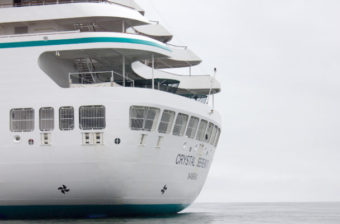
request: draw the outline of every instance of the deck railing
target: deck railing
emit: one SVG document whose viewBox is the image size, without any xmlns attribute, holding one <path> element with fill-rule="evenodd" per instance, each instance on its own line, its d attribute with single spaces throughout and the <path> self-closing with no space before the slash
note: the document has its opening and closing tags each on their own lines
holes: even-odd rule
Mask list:
<svg viewBox="0 0 340 224">
<path fill-rule="evenodd" d="M 94 3 L 105 3 L 121 5 L 129 8 L 131 7 L 117 3 L 112 2 L 108 0 L 25 0 L 20 3 L 11 3 L 13 4 L 5 3 L 0 3 L 0 8 L 19 7 L 33 6 L 50 5 L 60 4 L 77 3 L 89 3 L 87 2 Z"/>
<path fill-rule="evenodd" d="M 133 87 L 136 85 L 135 84 L 134 80 L 114 71 L 99 71 L 95 72 L 75 72 L 69 73 L 69 86 L 81 85 L 85 85 L 106 84 L 110 84 L 112 87 L 116 84 L 123 86 Z"/>
</svg>

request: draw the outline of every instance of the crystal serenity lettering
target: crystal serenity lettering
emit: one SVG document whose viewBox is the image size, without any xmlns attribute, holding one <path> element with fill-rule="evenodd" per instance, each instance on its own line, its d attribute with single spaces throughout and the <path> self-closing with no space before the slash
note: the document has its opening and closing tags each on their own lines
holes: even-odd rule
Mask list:
<svg viewBox="0 0 340 224">
<path fill-rule="evenodd" d="M 189 166 L 196 167 L 194 166 L 201 168 L 206 168 L 208 166 L 209 162 L 210 161 L 201 157 L 198 158 L 198 161 L 194 156 L 182 154 L 178 154 L 176 158 L 176 164 L 179 165 Z"/>
<path fill-rule="evenodd" d="M 191 166 L 195 166 L 195 157 L 193 156 L 181 154 L 178 154 L 176 158 L 176 164 L 179 165 Z"/>
</svg>

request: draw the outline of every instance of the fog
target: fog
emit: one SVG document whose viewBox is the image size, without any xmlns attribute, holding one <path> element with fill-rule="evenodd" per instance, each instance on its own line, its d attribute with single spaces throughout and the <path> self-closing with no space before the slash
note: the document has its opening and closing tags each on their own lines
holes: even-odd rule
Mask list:
<svg viewBox="0 0 340 224">
<path fill-rule="evenodd" d="M 221 82 L 222 92 L 216 96 L 216 109 L 221 113 L 223 120 L 222 134 L 207 181 L 197 201 L 204 202 L 301 201 L 340 201 L 340 195 L 340 67 L 340 1 L 324 0 L 284 0 L 212 0 L 208 1 L 198 0 L 135 0 L 145 9 L 147 17 L 152 20 L 159 20 L 175 37 L 172 44 L 188 45 L 204 62 L 193 69 L 193 74 L 211 73 L 215 66 L 218 70 L 217 79 Z"/>
</svg>

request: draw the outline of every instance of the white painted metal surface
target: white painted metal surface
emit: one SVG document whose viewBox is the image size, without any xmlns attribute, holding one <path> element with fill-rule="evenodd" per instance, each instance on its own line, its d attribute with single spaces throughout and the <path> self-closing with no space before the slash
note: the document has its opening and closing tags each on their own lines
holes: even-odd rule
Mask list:
<svg viewBox="0 0 340 224">
<path fill-rule="evenodd" d="M 101 3 L 75 3 L 61 4 L 45 5 L 37 6 L 17 7 L 1 8 L 0 23 L 27 22 L 32 21 L 55 20 L 78 18 L 99 17 L 107 17 L 122 18 L 137 21 L 141 24 L 145 24 L 149 23 L 148 20 L 137 11 L 128 8 L 117 4 L 111 4 L 105 2 Z"/>
<path fill-rule="evenodd" d="M 153 77 L 159 79 L 163 79 L 176 80 L 180 81 L 178 89 L 189 90 L 199 94 L 207 94 L 211 93 L 211 94 L 219 92 L 221 88 L 220 83 L 213 77 L 209 75 L 190 75 L 192 76 L 184 75 L 179 75 L 172 73 L 160 70 L 154 70 L 154 74 L 152 77 L 152 68 L 140 62 L 135 62 L 132 64 L 132 68 L 137 74 L 146 79 L 150 79 Z"/>
<path fill-rule="evenodd" d="M 84 56 L 88 56 L 86 52 L 109 52 L 102 49 L 109 50 L 135 57 L 136 62 L 141 56 L 170 57 L 170 52 L 164 44 L 147 37 L 130 34 L 103 32 L 57 33 L 29 35 L 18 35 L 0 38 L 1 79 L 0 98 L 0 182 L 0 205 L 49 205 L 150 204 L 190 204 L 198 195 L 206 179 L 216 149 L 214 145 L 183 136 L 174 136 L 172 132 L 165 134 L 155 131 L 132 131 L 129 126 L 129 110 L 132 105 L 147 106 L 174 111 L 207 120 L 220 127 L 221 121 L 218 112 L 212 113 L 209 106 L 178 95 L 156 90 L 99 84 L 93 88 L 68 88 L 68 82 L 62 88 L 55 80 L 51 79 L 48 73 L 67 78 L 74 67 L 70 66 L 59 66 L 53 63 L 53 56 L 42 61 L 41 56 L 48 52 L 54 52 L 54 58 L 62 57 L 65 52 L 83 52 Z M 106 15 L 127 17 L 142 21 L 147 21 L 135 14 L 136 10 L 110 5 L 83 3 L 62 5 L 1 9 L 0 22 L 29 21 L 33 9 L 40 8 L 41 12 L 37 16 L 41 20 L 66 18 L 82 14 L 89 16 Z M 83 131 L 79 126 L 79 108 L 85 105 L 101 105 L 105 107 L 106 125 L 104 130 Z M 35 131 L 27 132 L 11 132 L 9 128 L 10 120 L 10 112 L 11 108 L 34 108 Z M 54 107 L 54 129 L 47 132 L 38 130 L 39 110 L 43 107 Z M 74 108 L 74 130 L 59 130 L 59 107 L 70 106 Z M 207 85 L 204 78 L 195 78 L 189 79 L 180 77 L 180 88 L 204 89 Z M 84 145 L 84 134 L 88 133 L 98 133 L 99 139 L 98 144 Z M 150 78 L 151 70 L 137 62 L 132 65 L 135 70 L 138 66 L 143 70 L 137 74 Z M 70 190 L 63 194 L 58 188 L 64 185 Z M 213 89 L 220 90 L 220 84 L 213 82 Z M 166 75 L 155 70 L 154 77 Z M 101 41 L 97 38 L 116 38 L 109 41 Z M 199 161 L 207 161 L 203 167 Z M 163 186 L 167 186 L 166 192 L 162 192 Z M 188 162 L 188 158 L 194 158 L 192 163 Z M 41 141 L 45 136 L 47 141 Z"/>
</svg>

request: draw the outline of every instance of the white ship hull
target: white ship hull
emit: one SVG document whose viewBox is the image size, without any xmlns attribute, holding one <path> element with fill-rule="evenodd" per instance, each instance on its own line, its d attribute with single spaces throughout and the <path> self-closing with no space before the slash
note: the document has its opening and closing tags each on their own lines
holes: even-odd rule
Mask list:
<svg viewBox="0 0 340 224">
<path fill-rule="evenodd" d="M 174 213 L 180 211 L 193 202 L 201 190 L 208 174 L 218 140 L 217 134 L 212 138 L 212 129 L 220 131 L 221 122 L 219 114 L 206 104 L 176 94 L 153 89 L 125 87 L 125 69 L 130 69 L 132 74 L 131 64 L 136 61 L 165 57 L 171 62 L 171 50 L 163 43 L 144 36 L 113 32 L 56 32 L 0 36 L 1 81 L 0 100 L 0 218 L 32 218 L 101 217 L 123 215 L 145 215 Z M 111 2 L 110 4 L 90 3 L 71 4 L 73 11 L 68 9 L 67 4 L 42 6 L 41 21 L 47 20 L 46 26 L 52 26 L 57 15 L 64 19 L 55 27 L 62 29 L 69 27 L 68 20 L 75 22 L 79 16 L 92 21 L 88 14 L 93 10 L 97 13 L 106 8 L 104 18 L 116 21 L 118 18 L 110 18 L 110 10 L 120 15 L 130 11 L 128 22 L 143 23 L 143 17 L 136 12 Z M 71 72 L 79 72 L 74 63 L 86 57 L 97 60 L 97 67 L 113 70 L 120 66 L 124 79 L 123 84 L 113 80 L 113 73 L 110 82 L 84 86 L 80 84 L 72 86 Z M 183 113 L 187 118 L 187 123 L 191 117 L 207 122 L 202 133 L 205 139 L 195 138 L 196 128 L 192 138 L 183 133 L 176 135 L 172 130 L 166 133 L 158 131 L 162 113 L 166 110 L 171 111 L 178 116 Z M 180 94 L 195 92 L 194 96 L 202 94 L 206 96 L 220 91 L 219 83 L 208 76 L 197 77 L 193 79 L 168 74 L 156 73 L 159 79 L 170 80 L 175 79 L 180 85 Z M 84 129 L 80 127 L 80 107 L 89 105 L 99 105 L 105 107 L 105 126 L 100 129 Z M 159 112 L 151 130 L 136 130 L 131 127 L 131 118 L 130 109 L 134 106 L 156 108 Z M 74 107 L 74 127 L 66 131 L 60 128 L 60 108 L 67 106 Z M 41 120 L 39 112 L 41 108 L 53 108 L 53 124 L 51 130 L 42 130 L 40 126 Z M 34 111 L 33 122 L 34 128 L 21 130 L 17 122 L 26 125 L 25 118 L 13 114 L 13 110 L 28 109 Z M 0 18 L 0 33 L 12 33 L 10 25 L 1 27 L 2 23 L 8 24 L 15 22 L 15 18 L 9 17 L 16 8 L 1 9 L 5 18 Z M 27 20 L 27 15 L 41 8 L 34 6 L 27 11 L 23 8 L 19 8 L 22 13 L 20 22 Z M 87 136 L 97 136 L 98 132 L 100 136 L 99 144 L 86 144 Z M 34 32 L 45 27 L 33 22 L 27 30 Z M 180 60 L 175 65 L 182 66 L 184 62 Z M 72 12 L 80 13 L 74 19 Z M 142 74 L 150 78 L 152 74 Z M 211 125 L 210 134 L 208 128 L 207 124 Z M 176 125 L 173 119 L 171 127 Z M 193 63 L 198 64 L 196 57 Z M 212 142 L 206 139 L 211 136 Z M 125 58 L 129 64 L 125 65 Z"/>
<path fill-rule="evenodd" d="M 218 119 L 216 113 L 209 115 L 210 109 L 206 105 L 172 94 L 145 89 L 131 88 L 94 88 L 85 90 L 80 88 L 72 89 L 59 100 L 48 100 L 49 96 L 39 96 L 32 94 L 17 102 L 12 102 L 10 107 L 2 106 L 2 111 L 8 111 L 12 107 L 20 106 L 24 107 L 29 105 L 37 110 L 43 105 L 56 106 L 71 105 L 75 107 L 94 104 L 105 105 L 108 124 L 103 137 L 104 144 L 97 146 L 82 145 L 81 131 L 65 132 L 56 130 L 52 133 L 50 146 L 40 146 L 40 131 L 20 134 L 20 142 L 15 142 L 16 133 L 8 133 L 7 127 L 2 129 L 3 145 L 0 150 L 0 215 L 7 217 L 12 209 L 20 209 L 15 212 L 16 218 L 21 211 L 27 217 L 26 211 L 30 211 L 35 208 L 48 211 L 53 210 L 54 217 L 60 211 L 62 217 L 71 216 L 101 216 L 137 214 L 172 213 L 181 210 L 193 202 L 199 193 L 206 179 L 215 149 L 212 145 L 202 143 L 192 139 L 170 135 L 162 135 L 156 132 L 132 131 L 129 127 L 129 109 L 131 105 L 146 105 L 183 112 L 212 119 Z M 70 190 L 64 194 L 59 189 L 63 184 Z M 4 114 L 1 123 L 8 123 L 8 114 Z M 156 146 L 159 135 L 164 137 L 159 147 Z M 145 134 L 144 144 L 140 144 L 141 134 Z M 32 146 L 27 143 L 29 139 L 33 139 L 36 143 Z M 31 216 L 47 215 L 33 212 Z M 116 137 L 121 140 L 120 144 L 115 143 Z M 201 163 L 202 159 L 207 161 L 205 165 Z M 165 186 L 166 190 L 162 192 Z"/>
</svg>

